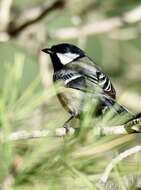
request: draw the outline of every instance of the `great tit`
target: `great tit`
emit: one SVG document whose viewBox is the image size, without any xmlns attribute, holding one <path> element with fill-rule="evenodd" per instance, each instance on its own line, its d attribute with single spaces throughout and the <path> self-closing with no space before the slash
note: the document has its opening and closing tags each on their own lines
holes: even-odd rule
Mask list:
<svg viewBox="0 0 141 190">
<path fill-rule="evenodd" d="M 61 85 L 65 90 L 57 95 L 60 101 L 63 106 L 72 116 L 65 122 L 64 126 L 66 127 L 69 121 L 73 118 L 80 118 L 81 113 L 85 113 L 86 109 L 84 108 L 87 102 L 92 109 L 94 106 L 94 111 L 95 115 L 104 115 L 107 111 L 111 109 L 117 114 L 128 113 L 127 109 L 116 102 L 116 92 L 114 88 L 112 83 L 109 78 L 93 60 L 87 56 L 87 55 L 83 50 L 76 46 L 71 44 L 66 43 L 63 43 L 52 46 L 51 48 L 46 48 L 42 50 L 44 52 L 50 55 L 54 70 L 53 79 L 54 82 L 61 81 Z M 130 114 L 132 117 L 133 115 L 131 112 Z"/>
</svg>

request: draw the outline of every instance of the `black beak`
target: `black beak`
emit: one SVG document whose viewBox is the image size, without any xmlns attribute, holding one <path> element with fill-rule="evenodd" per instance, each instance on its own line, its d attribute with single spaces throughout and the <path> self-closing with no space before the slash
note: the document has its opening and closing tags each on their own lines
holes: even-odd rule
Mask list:
<svg viewBox="0 0 141 190">
<path fill-rule="evenodd" d="M 51 49 L 50 48 L 49 48 L 42 49 L 43 52 L 48 54 L 52 54 L 53 53 Z"/>
</svg>

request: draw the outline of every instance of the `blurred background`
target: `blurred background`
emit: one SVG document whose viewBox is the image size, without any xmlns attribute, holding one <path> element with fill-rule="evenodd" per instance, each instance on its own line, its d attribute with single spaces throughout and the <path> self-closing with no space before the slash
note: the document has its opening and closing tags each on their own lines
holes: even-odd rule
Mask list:
<svg viewBox="0 0 141 190">
<path fill-rule="evenodd" d="M 0 163 L 1 167 L 0 176 L 0 190 L 14 189 L 46 189 L 61 190 L 65 189 L 69 190 L 74 189 L 95 189 L 95 181 L 103 170 L 108 162 L 116 155 L 118 150 L 126 148 L 129 146 L 140 143 L 140 135 L 134 135 L 127 137 L 97 137 L 83 132 L 77 139 L 72 138 L 58 139 L 51 138 L 9 142 L 8 137 L 12 131 L 23 130 L 30 130 L 46 128 L 56 128 L 61 127 L 68 115 L 60 105 L 56 97 L 52 84 L 52 66 L 49 57 L 42 53 L 41 49 L 51 46 L 58 43 L 67 42 L 75 44 L 85 50 L 90 57 L 95 60 L 110 77 L 117 91 L 117 97 L 119 102 L 127 107 L 132 111 L 136 113 L 141 112 L 141 52 L 141 2 L 138 0 L 104 0 L 89 0 L 85 1 L 79 0 L 26 0 L 22 1 L 16 0 L 1 0 L 0 3 L 0 106 Z M 132 171 L 140 173 L 138 169 L 141 165 L 138 161 L 138 156 L 135 156 L 134 163 L 130 160 L 116 168 L 113 175 L 121 189 L 126 189 L 124 183 L 121 183 L 121 173 L 125 175 Z M 107 162 L 103 158 L 103 153 L 107 158 Z M 105 150 L 108 150 L 108 154 L 105 154 Z M 106 148 L 102 148 L 104 143 Z M 97 155 L 97 150 L 100 150 Z"/>
</svg>

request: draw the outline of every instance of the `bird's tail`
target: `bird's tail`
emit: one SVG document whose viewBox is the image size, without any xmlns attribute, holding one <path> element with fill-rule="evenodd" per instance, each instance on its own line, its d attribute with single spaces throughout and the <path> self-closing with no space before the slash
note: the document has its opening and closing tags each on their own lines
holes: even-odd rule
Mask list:
<svg viewBox="0 0 141 190">
<path fill-rule="evenodd" d="M 103 96 L 105 97 L 101 97 L 103 98 L 102 103 L 103 112 L 110 110 L 116 115 L 128 115 L 130 119 L 131 118 L 135 117 L 135 114 L 130 111 L 125 107 L 121 105 L 115 100 L 106 96 Z"/>
</svg>

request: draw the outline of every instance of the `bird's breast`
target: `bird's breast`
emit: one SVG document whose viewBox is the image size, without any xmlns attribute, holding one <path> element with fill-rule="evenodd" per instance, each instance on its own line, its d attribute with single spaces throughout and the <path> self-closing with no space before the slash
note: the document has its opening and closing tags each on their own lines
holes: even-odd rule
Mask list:
<svg viewBox="0 0 141 190">
<path fill-rule="evenodd" d="M 75 89 L 67 88 L 64 87 L 64 91 L 63 89 L 62 92 L 57 94 L 57 96 L 63 107 L 70 113 L 77 117 L 80 114 L 83 100 L 83 92 L 80 91 Z"/>
</svg>

